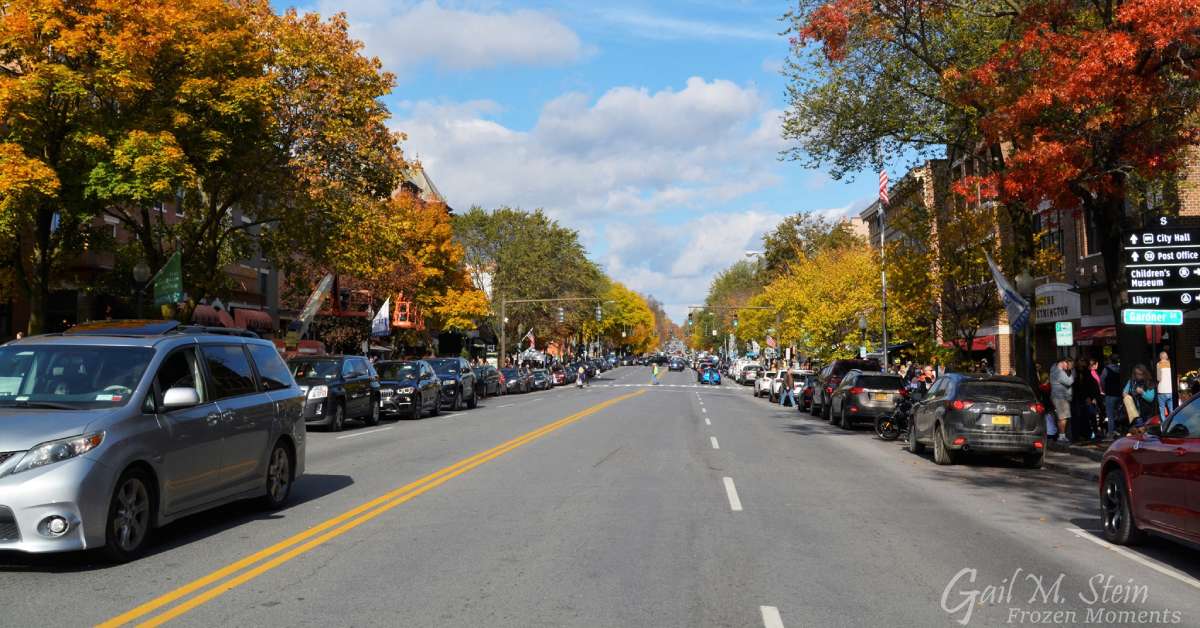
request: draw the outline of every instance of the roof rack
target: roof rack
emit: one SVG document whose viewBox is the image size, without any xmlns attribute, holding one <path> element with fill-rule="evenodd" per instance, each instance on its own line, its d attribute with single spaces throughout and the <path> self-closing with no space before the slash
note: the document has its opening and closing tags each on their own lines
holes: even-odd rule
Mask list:
<svg viewBox="0 0 1200 628">
<path fill-rule="evenodd" d="M 131 320 L 115 320 L 91 321 L 78 324 L 62 332 L 62 336 L 105 336 L 136 337 L 159 336 L 171 334 L 186 334 L 197 335 L 204 334 L 259 338 L 258 334 L 246 330 L 196 325 L 184 325 L 174 320 L 154 320 L 135 319 Z"/>
</svg>

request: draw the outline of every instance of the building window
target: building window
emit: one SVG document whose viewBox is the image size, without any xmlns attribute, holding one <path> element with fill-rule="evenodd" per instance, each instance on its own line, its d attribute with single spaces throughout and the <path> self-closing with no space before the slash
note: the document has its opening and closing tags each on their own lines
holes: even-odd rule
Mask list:
<svg viewBox="0 0 1200 628">
<path fill-rule="evenodd" d="M 1043 250 L 1051 250 L 1063 255 L 1063 234 L 1057 218 L 1057 212 L 1053 210 L 1035 212 L 1033 220 L 1033 230 L 1037 239 L 1037 245 Z"/>
</svg>

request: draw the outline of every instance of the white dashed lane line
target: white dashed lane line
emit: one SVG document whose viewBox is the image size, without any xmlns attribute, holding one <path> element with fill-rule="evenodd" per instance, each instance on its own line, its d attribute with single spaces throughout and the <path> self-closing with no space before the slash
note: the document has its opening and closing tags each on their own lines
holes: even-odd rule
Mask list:
<svg viewBox="0 0 1200 628">
<path fill-rule="evenodd" d="M 382 428 L 349 434 L 336 437 L 337 440 L 344 439 L 354 438 L 358 437 L 390 430 L 393 427 L 385 427 Z"/>
<path fill-rule="evenodd" d="M 729 502 L 731 511 L 735 512 L 739 512 L 743 510 L 743 508 L 733 480 L 731 477 L 724 477 L 723 481 Z"/>
<path fill-rule="evenodd" d="M 714 450 L 719 449 L 719 444 L 716 438 L 717 437 L 710 437 L 710 441 L 711 445 Z"/>
<path fill-rule="evenodd" d="M 775 606 L 760 606 L 764 628 L 784 628 L 779 611 Z"/>
<path fill-rule="evenodd" d="M 706 417 L 704 420 L 706 426 L 711 426 L 711 421 Z"/>
</svg>

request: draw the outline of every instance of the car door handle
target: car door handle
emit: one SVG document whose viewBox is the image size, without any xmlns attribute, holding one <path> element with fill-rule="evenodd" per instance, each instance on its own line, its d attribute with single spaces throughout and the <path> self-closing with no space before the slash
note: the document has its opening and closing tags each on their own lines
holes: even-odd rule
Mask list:
<svg viewBox="0 0 1200 628">
<path fill-rule="evenodd" d="M 222 414 L 214 412 L 206 415 L 206 421 L 209 426 L 216 426 L 221 420 Z"/>
</svg>

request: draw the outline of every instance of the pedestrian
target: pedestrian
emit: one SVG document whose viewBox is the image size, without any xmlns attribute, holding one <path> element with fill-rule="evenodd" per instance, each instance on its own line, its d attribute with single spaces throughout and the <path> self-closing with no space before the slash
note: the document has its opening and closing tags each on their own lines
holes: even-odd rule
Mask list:
<svg viewBox="0 0 1200 628">
<path fill-rule="evenodd" d="M 659 371 L 659 366 L 657 362 L 655 362 L 652 367 L 652 385 L 659 385 L 658 375 Z"/>
<path fill-rule="evenodd" d="M 1173 387 L 1172 366 L 1166 351 L 1162 351 L 1159 356 L 1159 360 L 1156 366 L 1156 373 L 1158 382 L 1156 393 L 1157 391 L 1158 414 L 1161 419 L 1165 420 L 1174 407 L 1172 404 L 1173 398 Z"/>
<path fill-rule="evenodd" d="M 1092 439 L 1100 394 L 1098 377 L 1094 377 L 1091 369 L 1092 363 L 1081 356 L 1075 363 L 1073 370 L 1075 380 L 1072 389 L 1072 418 L 1069 435 L 1073 443 Z"/>
<path fill-rule="evenodd" d="M 20 340 L 24 337 L 24 333 L 21 331 L 17 331 L 15 337 L 16 340 Z"/>
<path fill-rule="evenodd" d="M 1071 358 L 1063 357 L 1052 367 L 1050 373 L 1051 397 L 1057 420 L 1057 441 L 1061 444 L 1068 444 L 1069 440 L 1067 435 L 1068 423 L 1071 417 L 1072 388 L 1075 380 L 1071 370 Z"/>
<path fill-rule="evenodd" d="M 785 371 L 783 379 L 783 391 L 780 396 L 780 406 L 795 406 L 796 402 L 794 392 L 795 383 L 794 376 L 790 368 Z"/>
<path fill-rule="evenodd" d="M 1115 439 L 1122 430 L 1119 419 L 1123 410 L 1122 400 L 1122 392 L 1119 355 L 1115 353 L 1109 357 L 1108 363 L 1100 372 L 1100 387 L 1104 400 L 1105 417 L 1107 422 L 1107 438 Z"/>
<path fill-rule="evenodd" d="M 1158 407 L 1156 401 L 1157 385 L 1146 366 L 1139 364 L 1134 367 L 1131 378 L 1123 389 L 1123 401 L 1131 424 L 1131 429 L 1142 428 L 1154 416 Z"/>
</svg>

